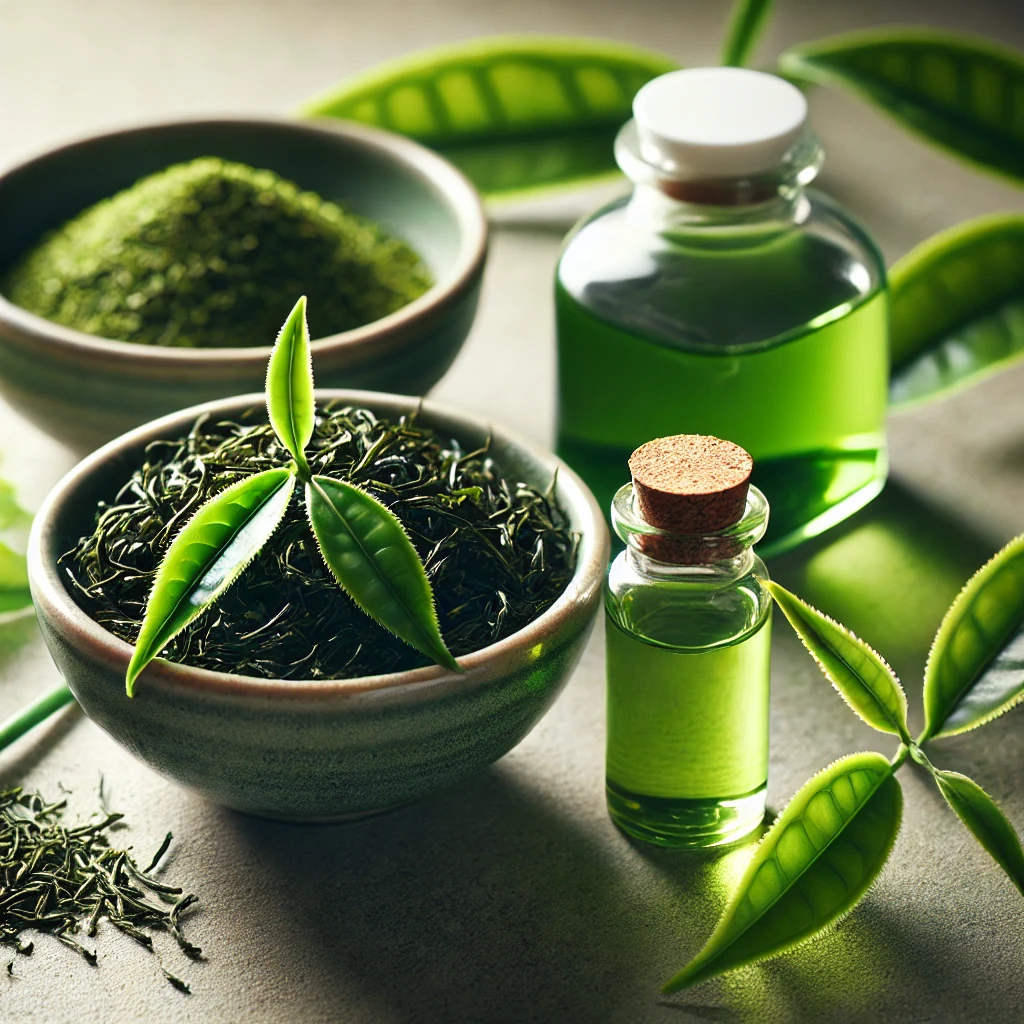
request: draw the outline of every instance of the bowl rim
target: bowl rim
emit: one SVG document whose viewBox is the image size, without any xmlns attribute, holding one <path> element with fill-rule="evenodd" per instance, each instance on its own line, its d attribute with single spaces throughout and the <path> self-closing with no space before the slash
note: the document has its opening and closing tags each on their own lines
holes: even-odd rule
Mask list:
<svg viewBox="0 0 1024 1024">
<path fill-rule="evenodd" d="M 470 413 L 413 396 L 348 389 L 316 389 L 318 402 L 342 401 L 374 408 L 374 404 L 409 410 L 416 408 L 444 419 L 449 426 L 487 432 L 557 474 L 557 493 L 581 533 L 575 570 L 564 590 L 547 610 L 509 637 L 457 659 L 461 674 L 437 665 L 371 676 L 325 680 L 282 680 L 230 674 L 155 658 L 140 675 L 137 697 L 153 688 L 191 695 L 281 699 L 395 697 L 402 700 L 481 685 L 504 671 L 537 659 L 543 646 L 564 619 L 572 618 L 574 611 L 598 602 L 611 546 L 605 519 L 588 487 L 564 461 L 514 433 Z M 200 415 L 238 412 L 266 401 L 262 393 L 253 393 L 196 405 L 152 421 L 114 439 L 78 463 L 50 491 L 36 515 L 29 538 L 27 556 L 30 587 L 39 614 L 57 633 L 72 639 L 78 655 L 124 673 L 135 647 L 106 630 L 79 607 L 61 580 L 53 550 L 55 522 L 95 470 L 134 447 L 187 429 Z"/>
<path fill-rule="evenodd" d="M 451 269 L 420 296 L 394 312 L 358 328 L 310 340 L 314 354 L 342 354 L 353 357 L 398 334 L 410 341 L 417 340 L 416 323 L 440 314 L 473 287 L 486 261 L 489 225 L 481 196 L 466 176 L 448 160 L 411 139 L 383 129 L 348 120 L 323 117 L 207 115 L 136 123 L 73 138 L 4 167 L 0 173 L 0 186 L 14 176 L 33 173 L 33 168 L 59 155 L 122 136 L 141 135 L 183 127 L 268 127 L 306 134 L 344 137 L 414 171 L 450 210 L 460 234 L 459 252 Z M 31 344 L 45 345 L 64 354 L 95 355 L 179 370 L 190 365 L 230 364 L 247 368 L 266 363 L 273 345 L 211 348 L 180 348 L 146 345 L 92 335 L 48 320 L 16 305 L 0 291 L 0 325 L 18 334 Z"/>
</svg>

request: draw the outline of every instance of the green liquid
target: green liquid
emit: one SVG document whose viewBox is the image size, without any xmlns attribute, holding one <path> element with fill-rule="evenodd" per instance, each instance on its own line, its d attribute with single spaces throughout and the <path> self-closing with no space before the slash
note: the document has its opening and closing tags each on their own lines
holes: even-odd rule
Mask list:
<svg viewBox="0 0 1024 1024">
<path fill-rule="evenodd" d="M 609 614 L 606 620 L 607 656 L 607 793 L 610 815 L 623 830 L 638 838 L 668 846 L 710 846 L 733 841 L 756 827 L 763 817 L 768 764 L 770 616 L 736 642 L 703 650 L 673 648 L 647 640 L 620 627 Z"/>
<path fill-rule="evenodd" d="M 789 232 L 743 249 L 699 250 L 660 237 L 655 252 L 640 251 L 651 238 L 631 230 L 623 209 L 613 207 L 582 227 L 562 255 L 556 291 L 559 356 L 558 452 L 583 476 L 605 508 L 628 475 L 627 460 L 632 450 L 652 438 L 679 433 L 711 434 L 746 447 L 755 460 L 753 481 L 766 495 L 773 511 L 762 553 L 776 553 L 833 525 L 866 503 L 882 488 L 887 470 L 884 426 L 888 383 L 887 297 L 868 257 L 838 230 L 845 224 L 834 209 L 819 201 L 819 234 Z"/>
</svg>

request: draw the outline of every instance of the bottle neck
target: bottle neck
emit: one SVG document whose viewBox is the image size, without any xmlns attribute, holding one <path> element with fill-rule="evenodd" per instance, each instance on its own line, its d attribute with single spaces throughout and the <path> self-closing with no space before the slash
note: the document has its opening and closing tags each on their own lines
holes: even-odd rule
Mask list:
<svg viewBox="0 0 1024 1024">
<path fill-rule="evenodd" d="M 823 162 L 823 151 L 814 133 L 806 132 L 790 150 L 778 168 L 757 176 L 700 180 L 687 179 L 672 169 L 650 163 L 641 152 L 635 122 L 630 121 L 620 131 L 614 146 L 617 163 L 637 187 L 628 205 L 628 217 L 639 225 L 662 232 L 699 234 L 713 231 L 718 238 L 729 231 L 748 237 L 752 233 L 784 231 L 806 219 L 811 209 L 804 190 L 816 176 Z"/>
<path fill-rule="evenodd" d="M 634 569 L 642 575 L 667 581 L 713 585 L 725 585 L 744 577 L 760 564 L 752 547 L 761 539 L 767 527 L 769 510 L 765 496 L 754 485 L 749 488 L 744 514 L 738 522 L 722 530 L 705 534 L 678 534 L 653 527 L 643 519 L 636 501 L 633 483 L 629 483 L 619 489 L 612 502 L 612 520 L 616 533 L 627 545 L 627 558 Z"/>
</svg>

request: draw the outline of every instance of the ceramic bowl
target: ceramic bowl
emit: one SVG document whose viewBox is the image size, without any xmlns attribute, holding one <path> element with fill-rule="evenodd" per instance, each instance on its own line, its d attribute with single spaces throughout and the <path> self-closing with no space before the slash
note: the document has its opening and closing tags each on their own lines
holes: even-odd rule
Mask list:
<svg viewBox="0 0 1024 1024">
<path fill-rule="evenodd" d="M 318 385 L 423 394 L 445 373 L 466 337 L 474 317 L 486 252 L 487 223 L 478 195 L 468 180 L 445 159 L 402 137 L 349 122 L 260 119 L 183 120 L 103 134 L 50 151 L 0 174 L 0 275 L 44 234 L 99 200 L 132 185 L 138 178 L 178 162 L 209 154 L 269 169 L 379 222 L 419 251 L 431 269 L 437 283 L 416 301 L 374 323 L 312 342 Z M 0 296 L 0 389 L 11 404 L 50 435 L 84 452 L 154 417 L 203 402 L 262 388 L 271 345 L 238 349 L 177 349 L 107 340 L 58 325 L 15 306 Z"/>
<path fill-rule="evenodd" d="M 589 490 L 565 464 L 479 419 L 424 401 L 418 420 L 474 449 L 490 435 L 493 454 L 508 475 L 546 489 L 557 469 L 556 496 L 581 538 L 574 577 L 549 610 L 514 635 L 460 659 L 461 675 L 436 666 L 371 677 L 331 681 L 273 681 L 202 670 L 157 659 L 142 673 L 133 700 L 125 696 L 124 676 L 133 648 L 98 625 L 74 602 L 57 569 L 58 557 L 91 529 L 98 499 L 111 497 L 137 466 L 149 441 L 183 436 L 200 413 L 232 416 L 263 402 L 256 394 L 191 408 L 134 430 L 87 457 L 56 486 L 37 515 L 29 544 L 29 577 L 42 630 L 54 660 L 88 716 L 152 768 L 220 803 L 251 814 L 291 820 L 329 820 L 362 815 L 409 802 L 487 766 L 518 744 L 550 706 L 577 664 L 598 607 L 610 543 L 603 516 Z M 321 390 L 317 400 L 359 404 L 391 419 L 416 408 L 416 398 L 368 392 Z"/>
</svg>

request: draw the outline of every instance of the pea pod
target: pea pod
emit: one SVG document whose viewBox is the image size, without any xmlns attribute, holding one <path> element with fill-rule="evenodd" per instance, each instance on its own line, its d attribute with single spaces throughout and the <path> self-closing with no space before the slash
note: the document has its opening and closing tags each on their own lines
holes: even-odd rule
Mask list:
<svg viewBox="0 0 1024 1024">
<path fill-rule="evenodd" d="M 824 674 L 850 706 L 867 724 L 880 731 L 899 736 L 903 742 L 908 743 L 906 698 L 897 678 L 886 661 L 865 642 L 841 625 L 797 597 L 773 581 L 764 581 L 772 596 Z"/>
<path fill-rule="evenodd" d="M 315 537 L 326 563 L 340 584 L 363 611 L 380 624 L 421 652 L 447 668 L 461 671 L 441 637 L 432 592 L 422 562 L 398 519 L 370 494 L 351 484 L 323 476 L 314 476 L 306 488 L 306 505 Z"/>
<path fill-rule="evenodd" d="M 206 502 L 178 533 L 167 550 L 157 572 L 126 677 L 126 689 L 129 697 L 133 696 L 136 678 L 170 641 L 213 603 L 242 573 L 277 528 L 287 507 L 294 485 L 294 470 L 290 467 L 267 470 L 233 484 Z"/>
<path fill-rule="evenodd" d="M 1024 88 L 1024 59 L 1017 51 L 969 36 L 922 29 L 887 28 L 882 30 L 847 34 L 796 47 L 782 55 L 779 66 L 785 74 L 805 80 L 843 86 L 863 96 L 906 127 L 948 151 L 980 167 L 1020 182 L 1024 181 L 1024 120 L 1016 114 Z"/>
<path fill-rule="evenodd" d="M 924 683 L 925 728 L 919 740 L 962 733 L 994 719 L 1024 699 L 1024 534 L 1011 541 L 974 575 L 954 601 L 939 627 L 926 665 Z"/>
<path fill-rule="evenodd" d="M 759 844 L 712 936 L 693 961 L 665 986 L 664 991 L 673 992 L 714 976 L 791 949 L 834 923 L 858 903 L 885 865 L 899 829 L 902 811 L 902 793 L 889 762 L 879 753 L 857 753 L 840 759 L 810 779 L 798 792 Z"/>
<path fill-rule="evenodd" d="M 915 405 L 963 388 L 1024 356 L 1024 214 L 1001 214 L 973 220 L 929 239 L 897 263 L 891 271 L 892 372 L 889 396 L 894 407 Z"/>
<path fill-rule="evenodd" d="M 315 423 L 315 404 L 309 334 L 306 319 L 306 297 L 299 299 L 279 333 L 268 363 L 266 386 L 266 402 L 270 421 L 278 437 L 308 479 L 309 472 L 304 451 L 312 436 Z"/>
<path fill-rule="evenodd" d="M 303 106 L 303 115 L 345 118 L 400 132 L 440 151 L 462 169 L 486 196 L 506 196 L 538 189 L 600 179 L 616 173 L 612 144 L 618 128 L 630 117 L 633 95 L 650 79 L 679 67 L 672 59 L 661 54 L 604 41 L 540 36 L 502 36 L 413 53 L 354 77 Z"/>
<path fill-rule="evenodd" d="M 728 66 L 745 66 L 749 59 L 763 32 L 774 4 L 774 0 L 735 0 L 723 44 L 721 55 L 721 64 Z"/>
</svg>

